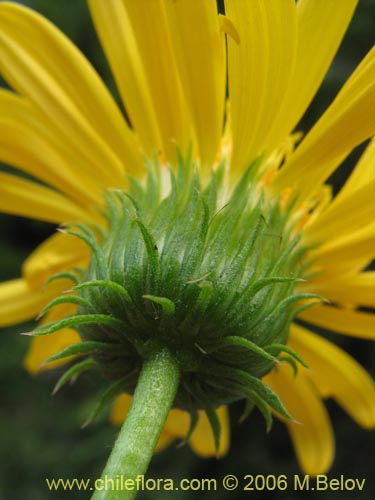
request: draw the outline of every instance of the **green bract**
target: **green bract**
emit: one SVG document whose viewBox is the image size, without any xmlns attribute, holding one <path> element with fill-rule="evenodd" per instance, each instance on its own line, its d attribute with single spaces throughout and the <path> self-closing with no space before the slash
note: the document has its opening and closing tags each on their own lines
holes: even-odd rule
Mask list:
<svg viewBox="0 0 375 500">
<path fill-rule="evenodd" d="M 106 234 L 97 237 L 94 229 L 83 226 L 69 226 L 68 232 L 84 240 L 93 251 L 89 269 L 82 274 L 68 274 L 77 283 L 72 289 L 77 295 L 65 295 L 54 300 L 45 310 L 61 302 L 78 303 L 78 314 L 44 327 L 33 334 L 42 335 L 69 326 L 77 329 L 84 342 L 69 347 L 49 360 L 56 360 L 73 354 L 83 356 L 84 360 L 72 366 L 59 382 L 57 388 L 83 370 L 98 368 L 113 382 L 101 401 L 100 407 L 121 391 L 133 392 L 144 360 L 161 348 L 167 348 L 178 361 L 182 376 L 174 405 L 190 412 L 195 422 L 196 409 L 202 408 L 206 410 L 214 429 L 216 425 L 213 409 L 222 404 L 243 398 L 248 401 L 246 412 L 254 405 L 259 406 L 270 426 L 272 409 L 289 417 L 278 396 L 261 381 L 261 377 L 270 371 L 280 359 L 288 358 L 294 366 L 297 355 L 286 346 L 289 325 L 297 311 L 296 302 L 316 296 L 296 294 L 293 289 L 304 273 L 303 258 L 304 250 L 299 244 L 299 237 L 290 221 L 290 208 L 281 208 L 279 200 L 268 201 L 260 189 L 260 162 L 252 165 L 229 194 L 226 190 L 224 163 L 211 173 L 205 183 L 200 179 L 199 171 L 190 160 L 180 161 L 178 172 L 168 171 L 165 167 L 149 165 L 145 183 L 141 184 L 131 178 L 128 192 L 114 191 L 106 193 L 108 226 Z"/>
</svg>

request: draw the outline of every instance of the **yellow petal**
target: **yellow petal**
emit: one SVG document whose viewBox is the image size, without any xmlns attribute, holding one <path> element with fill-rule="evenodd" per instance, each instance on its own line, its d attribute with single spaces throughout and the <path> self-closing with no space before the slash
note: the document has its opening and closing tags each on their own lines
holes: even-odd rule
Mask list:
<svg viewBox="0 0 375 500">
<path fill-rule="evenodd" d="M 317 258 L 315 264 L 318 268 L 318 272 L 323 272 L 327 275 L 330 274 L 337 275 L 343 273 L 357 272 L 366 267 L 372 261 L 374 254 L 375 222 L 371 221 L 363 227 L 340 238 L 332 238 L 309 253 L 313 259 Z"/>
<path fill-rule="evenodd" d="M 0 161 L 16 167 L 33 176 L 63 191 L 76 200 L 79 204 L 102 203 L 102 191 L 100 175 L 92 176 L 92 164 L 81 155 L 77 155 L 66 140 L 62 138 L 58 130 L 54 129 L 43 117 L 28 100 L 6 90 L 0 90 Z"/>
<path fill-rule="evenodd" d="M 295 378 L 291 367 L 286 363 L 282 363 L 278 368 L 267 375 L 264 380 L 280 397 L 289 411 L 299 423 L 287 423 L 298 460 L 303 471 L 307 474 L 314 475 L 326 473 L 332 463 L 334 456 L 334 436 L 329 417 L 324 405 L 316 390 L 302 368 Z"/>
<path fill-rule="evenodd" d="M 375 95 L 373 87 L 373 82 L 375 70 L 375 46 L 363 60 L 349 79 L 331 105 L 307 135 L 300 145 L 279 172 L 272 185 L 274 192 L 279 193 L 287 187 L 293 186 L 298 189 L 298 200 L 302 202 L 313 195 L 320 186 L 351 151 L 359 144 L 375 134 Z"/>
<path fill-rule="evenodd" d="M 12 87 L 29 98 L 51 123 L 58 128 L 61 134 L 68 141 L 73 141 L 76 147 L 87 155 L 94 168 L 106 176 L 110 185 L 115 179 L 122 180 L 124 166 L 131 168 L 139 164 L 140 159 L 135 140 L 113 99 L 92 67 L 80 52 L 60 31 L 44 18 L 31 10 L 13 3 L 3 2 L 0 5 L 0 64 L 2 74 Z"/>
<path fill-rule="evenodd" d="M 369 183 L 362 186 L 353 192 L 341 198 L 327 207 L 327 209 L 319 214 L 312 223 L 308 225 L 304 231 L 304 239 L 309 242 L 318 243 L 323 243 L 333 238 L 338 238 L 361 229 L 367 221 L 373 220 L 374 210 L 375 179 Z"/>
<path fill-rule="evenodd" d="M 174 440 L 175 439 L 162 431 L 161 435 L 160 435 L 157 443 L 155 449 L 155 453 L 161 452 L 162 451 L 170 445 Z"/>
<path fill-rule="evenodd" d="M 214 163 L 218 149 L 223 126 L 223 118 L 225 95 L 225 63 L 223 39 L 220 29 L 216 0 L 197 1 L 185 0 L 168 0 L 166 4 L 173 44 L 177 55 L 176 59 L 188 105 L 190 109 L 198 143 L 200 159 L 204 165 L 210 166 Z"/>
<path fill-rule="evenodd" d="M 291 329 L 290 344 L 306 362 L 312 371 L 311 376 L 313 381 L 326 397 L 333 397 L 358 424 L 369 429 L 375 427 L 375 386 L 374 382 L 365 370 L 349 355 L 329 341 L 297 325 L 293 325 Z"/>
<path fill-rule="evenodd" d="M 240 37 L 236 28 L 232 22 L 229 18 L 222 14 L 219 14 L 219 18 L 220 26 L 221 31 L 232 38 L 233 41 L 239 45 L 240 43 Z"/>
<path fill-rule="evenodd" d="M 276 131 L 284 118 L 277 113 L 293 75 L 295 60 L 297 36 L 296 9 L 294 0 L 274 0 L 271 6 L 262 0 L 225 0 L 226 15 L 233 24 L 238 34 L 240 41 L 239 45 L 228 36 L 228 70 L 233 146 L 232 164 L 234 168 L 246 168 L 263 151 L 275 147 L 276 136 L 270 137 L 271 126 Z"/>
<path fill-rule="evenodd" d="M 129 394 L 123 393 L 118 396 L 115 400 L 111 410 L 110 419 L 113 424 L 118 426 L 122 425 L 122 424 L 129 409 L 132 398 Z"/>
<path fill-rule="evenodd" d="M 217 456 L 212 430 L 205 412 L 199 410 L 199 418 L 197 426 L 190 439 L 189 443 L 194 452 L 203 457 Z M 216 411 L 221 427 L 220 444 L 218 454 L 218 456 L 222 457 L 228 452 L 230 441 L 230 428 L 228 410 L 226 406 L 221 406 Z"/>
<path fill-rule="evenodd" d="M 155 0 L 151 2 L 147 0 L 122 0 L 131 24 L 143 65 L 146 79 L 154 110 L 158 120 L 160 134 L 165 156 L 172 160 L 176 158 L 176 141 L 179 148 L 185 153 L 187 147 L 191 145 L 190 123 L 179 77 L 169 28 L 167 20 L 165 4 L 164 0 Z"/>
<path fill-rule="evenodd" d="M 203 457 L 207 457 L 216 456 L 216 452 L 213 434 L 209 421 L 204 411 L 198 411 L 198 423 L 189 441 L 189 443 L 194 452 Z M 177 409 L 172 409 L 165 424 L 163 432 L 175 438 L 184 439 L 189 429 L 190 419 L 188 412 Z M 230 434 L 230 428 L 228 410 L 226 406 L 221 406 L 216 411 L 218 417 L 221 425 L 221 432 L 219 452 L 219 456 L 224 456 L 227 452 L 229 448 Z"/>
<path fill-rule="evenodd" d="M 72 357 L 65 358 L 62 360 L 54 361 L 43 366 L 44 361 L 49 357 L 59 352 L 63 349 L 81 340 L 77 332 L 71 329 L 64 329 L 51 335 L 32 338 L 30 346 L 23 363 L 26 370 L 32 374 L 36 374 L 46 370 L 50 370 L 63 365 L 71 361 Z"/>
<path fill-rule="evenodd" d="M 32 338 L 30 346 L 24 360 L 24 366 L 30 373 L 35 374 L 45 370 L 50 370 L 67 363 L 71 361 L 74 357 L 69 357 L 43 365 L 44 361 L 53 355 L 59 352 L 63 349 L 73 344 L 81 341 L 79 334 L 74 330 L 69 328 L 65 328 L 53 334 Z M 62 319 L 76 311 L 76 307 L 71 304 L 65 304 L 56 307 L 46 314 L 40 324 L 44 324 Z"/>
<path fill-rule="evenodd" d="M 332 331 L 338 333 L 371 340 L 375 340 L 375 316 L 372 314 L 358 311 L 323 305 L 315 305 L 314 307 L 303 312 L 298 317 L 312 324 Z"/>
<path fill-rule="evenodd" d="M 373 138 L 357 163 L 352 173 L 334 200 L 334 203 L 340 202 L 341 203 L 343 199 L 353 194 L 353 193 L 367 184 L 373 182 L 375 178 L 375 138 Z"/>
<path fill-rule="evenodd" d="M 324 274 L 315 279 L 302 284 L 301 291 L 308 291 L 312 293 L 317 293 L 330 301 L 335 303 L 339 303 L 344 305 L 349 304 L 356 306 L 375 307 L 375 272 L 368 272 L 364 273 L 332 277 L 332 275 L 324 276 Z"/>
<path fill-rule="evenodd" d="M 296 63 L 293 78 L 284 102 L 284 120 L 285 133 L 290 132 L 298 122 L 309 105 L 323 80 L 338 48 L 349 24 L 358 1 L 359 0 L 347 0 L 338 2 L 334 0 L 297 0 L 297 35 L 298 39 Z"/>
<path fill-rule="evenodd" d="M 156 114 L 152 104 L 143 66 L 134 35 L 123 1 L 89 0 L 89 7 L 94 23 L 114 76 L 128 115 L 132 124 L 140 138 L 144 151 L 149 155 L 154 151 L 158 151 L 161 147 Z"/>
<path fill-rule="evenodd" d="M 63 222 L 79 221 L 84 222 L 90 219 L 88 214 L 74 203 L 62 195 L 48 188 L 30 181 L 6 173 L 0 172 L 0 211 L 7 213 L 59 224 Z"/>
<path fill-rule="evenodd" d="M 69 286 L 66 280 L 60 280 L 51 284 L 45 289 L 31 289 L 25 279 L 16 279 L 0 283 L 0 326 L 3 327 L 33 319 L 38 315 L 40 311 L 49 301 L 60 293 Z"/>
<path fill-rule="evenodd" d="M 23 274 L 29 285 L 34 288 L 41 286 L 45 283 L 48 278 L 57 273 L 77 267 L 85 267 L 89 259 L 90 253 L 89 247 L 81 240 L 68 234 L 56 233 L 42 243 L 26 260 L 23 265 Z"/>
<path fill-rule="evenodd" d="M 179 409 L 174 408 L 170 412 L 166 421 L 163 431 L 175 439 L 180 438 L 182 439 L 186 436 L 189 429 L 190 421 L 190 417 L 188 413 Z"/>
</svg>

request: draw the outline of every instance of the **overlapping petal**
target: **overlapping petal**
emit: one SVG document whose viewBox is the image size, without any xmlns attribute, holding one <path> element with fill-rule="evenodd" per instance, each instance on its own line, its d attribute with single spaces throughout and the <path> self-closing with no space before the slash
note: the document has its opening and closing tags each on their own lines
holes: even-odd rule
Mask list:
<svg viewBox="0 0 375 500">
<path fill-rule="evenodd" d="M 359 272 L 370 264 L 374 256 L 375 221 L 368 221 L 368 223 L 356 231 L 347 234 L 339 238 L 333 238 L 319 246 L 309 253 L 314 260 L 314 266 L 318 273 L 323 273 L 326 277 L 330 276 L 333 280 L 338 276 L 349 273 Z"/>
<path fill-rule="evenodd" d="M 307 135 L 295 152 L 279 172 L 273 184 L 273 192 L 280 192 L 284 189 L 290 187 L 296 188 L 299 202 L 304 201 L 314 195 L 317 190 L 350 152 L 358 145 L 375 134 L 375 95 L 373 86 L 375 69 L 375 46 L 363 60 L 343 87 L 331 105 Z"/>
<path fill-rule="evenodd" d="M 220 29 L 216 5 L 216 0 L 207 0 L 203 2 L 187 0 L 174 1 L 168 0 L 166 6 L 173 44 L 176 54 L 176 60 L 188 106 L 191 113 L 198 144 L 200 161 L 204 166 L 209 167 L 215 162 L 223 126 L 223 119 L 226 76 L 225 71 L 225 64 L 224 41 Z"/>
<path fill-rule="evenodd" d="M 49 277 L 61 272 L 73 269 L 77 267 L 85 268 L 89 260 L 90 251 L 88 246 L 81 240 L 68 234 L 58 233 L 53 235 L 42 243 L 25 261 L 23 265 L 23 275 L 32 288 L 40 287 L 47 281 Z"/>
<path fill-rule="evenodd" d="M 375 222 L 373 217 L 375 185 L 375 142 L 373 138 L 365 150 L 350 176 L 339 193 L 315 214 L 310 217 L 303 234 L 303 240 L 306 245 L 314 247 L 309 254 L 313 261 L 314 268 L 320 275 L 317 279 L 322 282 L 330 280 L 333 285 L 335 281 L 359 272 L 367 267 L 375 256 Z"/>
<path fill-rule="evenodd" d="M 299 353 L 309 366 L 312 380 L 325 397 L 333 397 L 358 424 L 369 429 L 375 427 L 375 386 L 374 382 L 365 370 L 349 355 L 329 341 L 297 325 L 293 325 L 291 330 L 290 345 Z"/>
<path fill-rule="evenodd" d="M 264 380 L 282 399 L 289 411 L 298 422 L 287 422 L 287 426 L 291 436 L 298 460 L 302 469 L 306 474 L 315 475 L 325 473 L 332 464 L 335 448 L 333 431 L 329 417 L 321 398 L 304 369 L 299 370 L 298 374 L 295 378 L 292 369 L 287 363 L 282 363 L 278 368 L 266 376 Z"/>
<path fill-rule="evenodd" d="M 43 17 L 33 11 L 13 3 L 4 2 L 0 3 L 0 65 L 1 72 L 14 89 L 29 98 L 64 139 L 88 159 L 97 170 L 107 176 L 109 186 L 116 181 L 121 184 L 124 167 L 131 171 L 141 164 L 137 142 L 108 91 L 88 61 L 62 33 Z"/>
<path fill-rule="evenodd" d="M 4 282 L 0 284 L 0 327 L 8 326 L 30 320 L 35 318 L 46 304 L 64 290 L 70 287 L 70 283 L 66 280 L 60 280 L 51 284 L 44 288 L 35 289 L 31 289 L 25 279 L 21 278 Z"/>
<path fill-rule="evenodd" d="M 60 190 L 80 204 L 87 206 L 102 203 L 101 195 L 102 187 L 108 179 L 97 172 L 93 178 L 92 171 L 92 165 L 89 160 L 73 148 L 56 130 L 28 100 L 6 90 L 0 90 L 0 105 L 1 109 L 0 122 L 0 161 L 16 167 L 38 179 Z"/>
<path fill-rule="evenodd" d="M 232 167 L 242 169 L 247 167 L 265 149 L 277 146 L 270 143 L 269 131 L 279 123 L 278 110 L 294 71 L 297 39 L 297 22 L 295 0 L 273 1 L 271 7 L 262 0 L 247 2 L 240 0 L 225 0 L 225 14 L 235 26 L 240 40 L 239 44 L 228 36 L 228 79 L 230 100 L 232 137 L 233 142 Z"/>
<path fill-rule="evenodd" d="M 332 302 L 346 305 L 355 306 L 375 307 L 375 273 L 370 271 L 357 274 L 353 274 L 338 276 L 333 279 L 331 275 L 327 277 L 323 275 L 301 286 L 301 290 L 307 291 L 318 294 Z"/>
<path fill-rule="evenodd" d="M 166 6 L 164 0 L 156 0 L 152 2 L 145 0 L 122 0 L 131 26 L 142 63 L 145 81 L 147 85 L 153 108 L 157 117 L 159 132 L 163 149 L 162 153 L 163 159 L 176 160 L 176 145 L 185 155 L 187 148 L 192 144 L 192 128 L 178 72 L 166 10 Z"/>
<path fill-rule="evenodd" d="M 281 119 L 277 126 L 282 129 L 284 134 L 289 133 L 296 125 L 306 110 L 323 80 L 345 33 L 355 10 L 358 0 L 348 0 L 342 1 L 338 4 L 336 0 L 297 0 L 297 50 L 294 74 L 287 91 L 283 104 L 283 124 Z"/>
<path fill-rule="evenodd" d="M 68 221 L 88 221 L 89 219 L 86 212 L 72 201 L 55 191 L 49 188 L 28 180 L 20 178 L 14 175 L 0 172 L 0 210 L 5 213 L 22 216 L 35 219 L 59 224 Z"/>
<path fill-rule="evenodd" d="M 356 165 L 352 173 L 341 190 L 335 198 L 333 202 L 335 204 L 339 202 L 342 203 L 345 198 L 351 195 L 360 188 L 375 181 L 375 137 L 369 143 Z"/>
<path fill-rule="evenodd" d="M 154 107 L 152 103 L 148 82 L 145 75 L 143 62 L 127 12 L 125 8 L 125 3 L 121 0 L 109 2 L 105 0 L 88 0 L 90 12 L 103 47 L 131 122 L 140 139 L 144 151 L 148 154 L 161 149 L 161 141 L 158 122 Z"/>
<path fill-rule="evenodd" d="M 312 308 L 304 311 L 298 316 L 302 319 L 312 324 L 329 330 L 338 333 L 370 340 L 375 340 L 375 317 L 373 314 L 356 310 L 348 309 L 326 305 L 316 305 Z"/>
<path fill-rule="evenodd" d="M 336 200 L 317 216 L 314 221 L 305 228 L 304 235 L 304 240 L 320 244 L 329 240 L 333 237 L 338 238 L 344 237 L 347 233 L 353 233 L 367 224 L 367 220 L 371 222 L 374 212 L 375 177 L 346 196 Z"/>
</svg>

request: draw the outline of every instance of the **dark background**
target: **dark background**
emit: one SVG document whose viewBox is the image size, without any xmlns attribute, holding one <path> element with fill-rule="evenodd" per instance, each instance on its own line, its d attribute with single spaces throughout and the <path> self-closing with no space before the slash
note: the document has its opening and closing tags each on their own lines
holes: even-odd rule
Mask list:
<svg viewBox="0 0 375 500">
<path fill-rule="evenodd" d="M 107 422 L 107 413 L 83 431 L 79 428 L 94 404 L 102 383 L 99 379 L 83 375 L 75 385 L 64 389 L 53 398 L 49 395 L 59 375 L 56 371 L 33 377 L 23 370 L 22 361 L 30 340 L 17 334 L 31 327 L 23 325 L 1 331 L 0 338 L 1 359 L 0 366 L 0 500 L 39 500 L 71 498 L 89 498 L 90 494 L 82 492 L 48 492 L 44 478 L 98 478 L 118 431 Z M 263 418 L 255 412 L 243 425 L 236 424 L 241 412 L 241 404 L 232 407 L 232 443 L 229 455 L 218 461 L 197 458 L 188 447 L 178 449 L 174 446 L 154 458 L 148 473 L 150 478 L 220 478 L 228 474 L 237 474 L 242 486 L 247 483 L 242 478 L 247 474 L 286 474 L 291 486 L 293 475 L 300 473 L 285 426 L 276 421 L 270 435 L 265 435 Z M 324 491 L 311 493 L 307 496 L 323 499 L 375 498 L 374 467 L 374 435 L 361 429 L 336 405 L 328 400 L 327 405 L 334 424 L 337 443 L 336 458 L 329 477 L 366 478 L 365 492 L 359 493 Z M 299 127 L 306 131 L 321 114 L 371 45 L 371 34 L 375 18 L 373 0 L 361 0 L 353 21 L 336 58 L 321 89 Z M 117 96 L 114 85 L 91 23 L 85 0 L 28 0 L 21 3 L 32 7 L 45 15 L 64 31 L 76 43 L 92 62 Z M 0 215 L 0 281 L 19 277 L 22 261 L 40 242 L 55 230 L 51 225 L 16 217 Z M 139 494 L 139 499 L 186 499 L 196 497 L 223 499 L 261 498 L 273 495 L 284 498 L 302 498 L 301 493 L 294 493 L 290 486 L 286 492 L 271 493 L 248 491 L 225 492 L 219 483 L 218 492 L 156 492 Z M 374 347 L 367 342 L 326 334 L 351 352 L 370 372 L 374 373 Z M 344 168 L 334 175 L 332 181 L 338 190 L 360 153 L 360 148 L 351 155 Z"/>
</svg>

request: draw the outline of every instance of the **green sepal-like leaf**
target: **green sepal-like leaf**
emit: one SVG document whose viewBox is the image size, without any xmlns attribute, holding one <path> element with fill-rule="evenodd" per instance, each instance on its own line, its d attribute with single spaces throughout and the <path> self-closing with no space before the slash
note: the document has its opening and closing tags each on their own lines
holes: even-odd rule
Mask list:
<svg viewBox="0 0 375 500">
<path fill-rule="evenodd" d="M 209 183 L 204 190 L 203 195 L 206 201 L 210 214 L 213 214 L 213 218 L 215 215 L 215 211 L 217 208 L 218 202 L 218 192 L 223 182 L 223 178 L 225 173 L 225 160 L 223 160 L 216 169 L 211 169 L 211 178 Z M 212 217 L 210 218 L 209 224 L 211 223 Z"/>
<path fill-rule="evenodd" d="M 266 429 L 268 433 L 272 426 L 272 414 L 270 406 L 259 394 L 250 388 L 248 384 L 244 385 L 233 380 L 220 382 L 211 379 L 210 384 L 219 389 L 224 390 L 230 390 L 233 394 L 237 394 L 241 398 L 246 398 L 246 405 L 243 413 L 240 418 L 240 422 L 243 422 L 251 413 L 255 405 L 262 413 L 266 423 Z"/>
<path fill-rule="evenodd" d="M 199 282 L 197 286 L 201 289 L 200 290 L 196 303 L 196 308 L 200 313 L 204 312 L 207 308 L 209 304 L 214 291 L 213 288 L 212 282 L 207 280 L 206 280 Z"/>
<path fill-rule="evenodd" d="M 124 299 L 128 301 L 131 300 L 128 291 L 123 286 L 116 282 L 108 280 L 92 280 L 80 284 L 73 287 L 72 290 L 79 290 L 89 288 L 97 287 L 101 287 L 106 288 L 120 295 Z"/>
<path fill-rule="evenodd" d="M 214 352 L 218 349 L 228 347 L 241 347 L 246 349 L 266 359 L 275 363 L 278 363 L 278 359 L 268 352 L 251 341 L 243 337 L 235 336 L 228 336 L 218 341 L 213 351 L 210 350 L 210 352 Z"/>
<path fill-rule="evenodd" d="M 195 210 L 198 214 L 202 210 L 202 216 L 197 220 L 195 220 L 186 227 L 186 232 L 191 234 L 191 240 L 195 240 L 191 248 L 185 250 L 181 264 L 181 268 L 180 270 L 182 278 L 186 275 L 191 275 L 199 265 L 202 259 L 205 244 L 207 235 L 209 219 L 209 209 L 204 199 L 201 195 L 197 195 L 197 206 Z M 189 212 L 185 215 L 189 220 Z"/>
<path fill-rule="evenodd" d="M 52 395 L 54 395 L 68 382 L 74 379 L 74 380 L 81 374 L 86 371 L 92 370 L 97 368 L 98 366 L 97 362 L 91 358 L 89 358 L 73 365 L 60 377 L 53 390 Z"/>
<path fill-rule="evenodd" d="M 178 447 L 181 447 L 185 445 L 189 440 L 191 436 L 195 429 L 199 419 L 199 416 L 197 410 L 193 409 L 192 408 L 189 412 L 190 420 L 189 428 L 186 435 L 183 439 L 178 445 Z"/>
<path fill-rule="evenodd" d="M 93 410 L 87 419 L 80 428 L 86 428 L 97 416 L 103 409 L 111 403 L 116 396 L 120 394 L 124 391 L 123 387 L 127 377 L 124 377 L 111 384 L 102 394 Z"/>
<path fill-rule="evenodd" d="M 273 422 L 272 413 L 268 404 L 254 391 L 250 391 L 251 399 L 262 414 L 265 420 L 266 426 L 266 432 L 269 432 L 271 430 Z"/>
<path fill-rule="evenodd" d="M 94 232 L 93 230 L 95 230 L 101 237 L 105 237 L 105 234 L 102 227 L 100 225 L 91 223 L 87 224 L 85 224 L 74 222 L 67 222 L 69 223 L 64 223 L 60 225 L 60 228 L 70 230 L 70 228 L 76 228 L 82 231 L 82 234 L 86 235 L 88 238 L 96 243 L 97 241 L 97 237 Z"/>
<path fill-rule="evenodd" d="M 245 402 L 245 407 L 239 419 L 239 423 L 243 423 L 250 415 L 253 411 L 255 407 L 255 405 L 254 401 L 248 398 Z"/>
<path fill-rule="evenodd" d="M 58 231 L 64 234 L 68 234 L 76 237 L 86 243 L 92 251 L 92 252 L 95 257 L 97 265 L 97 270 L 98 274 L 101 279 L 106 279 L 108 276 L 108 271 L 106 261 L 102 249 L 99 245 L 94 234 L 90 229 L 85 226 L 81 224 L 70 224 L 66 227 L 78 227 L 83 232 L 74 231 L 70 229 L 58 229 Z"/>
<path fill-rule="evenodd" d="M 296 302 L 301 300 L 314 299 L 320 301 L 323 299 L 319 295 L 311 293 L 298 293 L 300 294 L 295 294 L 291 296 L 287 297 L 277 304 L 277 306 L 265 317 L 260 316 L 254 326 L 257 326 L 260 322 L 265 320 L 270 321 L 275 317 L 277 318 L 280 314 L 281 311 Z"/>
<path fill-rule="evenodd" d="M 89 341 L 82 341 L 68 346 L 58 353 L 55 354 L 48 358 L 44 363 L 47 363 L 65 358 L 70 356 L 77 355 L 83 355 L 100 352 L 117 352 L 121 349 L 121 345 L 117 344 L 113 344 L 105 342 Z"/>
<path fill-rule="evenodd" d="M 72 272 L 71 272 L 65 271 L 67 272 L 63 272 L 57 273 L 48 278 L 45 283 L 46 286 L 55 281 L 61 279 L 68 279 L 75 283 L 75 284 L 79 284 L 80 280 L 77 275 Z"/>
<path fill-rule="evenodd" d="M 124 192 L 118 189 L 113 189 L 109 188 L 108 190 L 103 192 L 103 198 L 105 199 L 108 209 L 109 210 L 101 210 L 101 214 L 106 218 L 109 224 L 113 223 L 117 219 L 118 215 L 118 204 L 119 200 L 117 194 L 119 190 L 121 194 Z"/>
<path fill-rule="evenodd" d="M 298 369 L 297 364 L 293 358 L 289 356 L 285 355 L 280 355 L 279 358 L 280 362 L 284 361 L 288 363 L 291 367 L 293 371 L 293 375 L 296 376 L 298 372 Z"/>
<path fill-rule="evenodd" d="M 38 319 L 45 315 L 49 311 L 54 307 L 58 305 L 65 304 L 71 304 L 80 305 L 90 309 L 92 308 L 89 301 L 81 297 L 74 295 L 64 295 L 56 298 L 50 301 L 41 311 L 37 318 Z"/>
<path fill-rule="evenodd" d="M 297 235 L 291 240 L 277 261 L 272 265 L 270 270 L 269 271 L 270 274 L 274 274 L 278 272 L 283 266 L 288 259 L 295 248 L 299 242 L 301 238 L 301 235 Z"/>
<path fill-rule="evenodd" d="M 221 431 L 221 426 L 216 412 L 209 404 L 205 403 L 204 404 L 204 410 L 207 416 L 208 420 L 210 424 L 214 439 L 216 453 L 218 458 L 219 456 L 220 445 Z"/>
<path fill-rule="evenodd" d="M 172 316 L 175 312 L 175 305 L 173 301 L 165 297 L 160 297 L 152 295 L 143 295 L 143 298 L 145 298 L 161 306 L 164 314 L 167 316 Z"/>
<path fill-rule="evenodd" d="M 160 273 L 160 264 L 158 250 L 156 243 L 153 236 L 140 219 L 134 219 L 134 223 L 138 226 L 142 234 L 143 239 L 146 247 L 148 257 L 150 262 L 151 272 L 154 280 L 158 280 Z"/>
<path fill-rule="evenodd" d="M 77 315 L 71 316 L 59 321 L 43 325 L 42 329 L 38 329 L 31 332 L 23 333 L 23 335 L 38 336 L 48 335 L 56 332 L 64 328 L 74 328 L 81 325 L 87 325 L 91 324 L 106 325 L 111 327 L 119 331 L 123 334 L 125 334 L 125 325 L 121 320 L 104 314 L 88 314 L 84 315 Z"/>
<path fill-rule="evenodd" d="M 305 368 L 309 368 L 305 361 L 297 354 L 295 350 L 288 346 L 283 344 L 271 344 L 265 347 L 265 348 L 272 351 L 286 352 L 288 354 L 297 361 Z"/>
<path fill-rule="evenodd" d="M 291 283 L 295 283 L 300 280 L 299 279 L 292 277 L 268 277 L 256 281 L 256 282 L 251 285 L 250 289 L 245 291 L 249 296 L 253 296 L 261 290 L 267 286 L 273 285 L 274 284 Z"/>
<path fill-rule="evenodd" d="M 152 210 L 157 205 L 161 195 L 160 177 L 158 174 L 158 159 L 155 154 L 154 162 L 146 161 L 147 177 L 147 191 L 149 195 L 146 201 L 148 210 Z"/>
<path fill-rule="evenodd" d="M 292 313 L 292 320 L 293 320 L 298 317 L 301 313 L 308 309 L 309 309 L 315 305 L 316 305 L 316 302 L 312 302 L 314 301 L 310 302 L 305 304 L 303 304 L 295 309 Z M 320 298 L 318 295 L 317 300 L 319 302 L 326 302 L 324 298 L 320 296 Z"/>
<path fill-rule="evenodd" d="M 294 420 L 281 401 L 278 395 L 261 380 L 249 374 L 242 370 L 220 366 L 221 367 L 217 369 L 221 376 L 227 378 L 240 387 L 245 390 L 248 396 L 247 390 L 253 391 L 265 401 L 273 409 L 289 420 Z"/>
<path fill-rule="evenodd" d="M 194 304 L 187 313 L 185 317 L 178 328 L 187 330 L 192 338 L 195 337 L 196 330 L 199 329 L 199 324 L 200 323 L 196 324 L 196 318 L 197 314 L 203 314 L 206 310 L 209 305 L 212 296 L 214 291 L 211 281 L 204 280 L 196 284 L 200 289 L 198 296 Z"/>
</svg>

